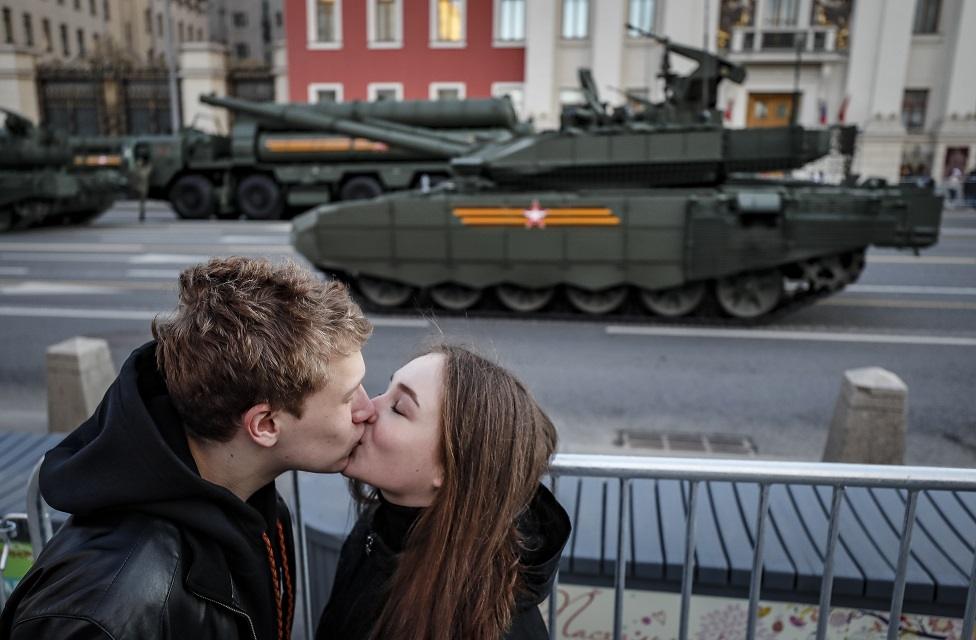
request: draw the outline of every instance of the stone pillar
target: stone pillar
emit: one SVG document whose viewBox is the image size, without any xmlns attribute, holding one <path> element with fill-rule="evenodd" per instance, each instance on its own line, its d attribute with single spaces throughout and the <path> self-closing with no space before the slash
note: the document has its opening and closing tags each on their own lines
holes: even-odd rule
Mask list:
<svg viewBox="0 0 976 640">
<path fill-rule="evenodd" d="M 285 40 L 279 40 L 274 43 L 272 74 L 274 78 L 274 89 L 275 102 L 282 103 L 291 101 L 288 73 L 287 54 L 287 49 Z"/>
<path fill-rule="evenodd" d="M 229 120 L 227 110 L 220 108 L 215 108 L 199 103 L 199 96 L 208 93 L 214 93 L 219 96 L 227 96 L 227 49 L 224 45 L 208 42 L 187 42 L 181 46 L 179 56 L 180 76 L 182 80 L 182 109 L 184 126 L 193 126 L 209 133 L 227 133 Z"/>
<path fill-rule="evenodd" d="M 35 56 L 25 49 L 13 45 L 5 44 L 0 46 L 0 106 L 17 112 L 35 123 L 39 122 L 40 117 L 36 79 L 36 63 Z"/>
<path fill-rule="evenodd" d="M 526 117 L 533 118 L 538 128 L 554 127 L 559 123 L 559 108 L 555 82 L 556 54 L 559 9 L 556 0 L 534 0 L 526 3 L 526 35 L 525 52 L 524 111 Z"/>
<path fill-rule="evenodd" d="M 107 342 L 102 339 L 76 337 L 48 347 L 46 355 L 48 406 L 48 432 L 64 432 L 71 431 L 92 415 L 116 376 Z"/>
<path fill-rule="evenodd" d="M 593 54 L 592 73 L 602 101 L 617 105 L 623 104 L 627 100 L 621 93 L 610 91 L 608 87 L 626 88 L 621 84 L 623 50 L 626 34 L 624 25 L 627 17 L 626 4 L 623 0 L 600 0 L 599 4 L 591 3 L 593 31 Z"/>
<path fill-rule="evenodd" d="M 893 3 L 882 0 L 859 0 L 854 6 L 850 58 L 846 90 L 848 102 L 846 120 L 861 125 L 862 133 L 854 163 L 854 172 L 867 176 L 879 176 L 898 182 L 905 130 L 901 122 L 901 109 L 910 47 L 906 46 L 911 39 L 915 0 Z"/>
<path fill-rule="evenodd" d="M 948 25 L 946 37 L 946 94 L 945 111 L 941 120 L 936 126 L 932 176 L 941 182 L 945 173 L 945 158 L 947 147 L 969 147 L 968 169 L 976 165 L 976 83 L 972 78 L 972 60 L 976 59 L 976 40 L 973 36 L 976 31 L 976 2 L 961 2 L 953 19 L 943 21 Z"/>
<path fill-rule="evenodd" d="M 865 464 L 903 464 L 907 415 L 907 387 L 901 379 L 893 373 L 877 367 L 870 367 L 845 371 L 840 394 L 836 404 L 823 457 L 825 462 L 843 462 Z"/>
</svg>

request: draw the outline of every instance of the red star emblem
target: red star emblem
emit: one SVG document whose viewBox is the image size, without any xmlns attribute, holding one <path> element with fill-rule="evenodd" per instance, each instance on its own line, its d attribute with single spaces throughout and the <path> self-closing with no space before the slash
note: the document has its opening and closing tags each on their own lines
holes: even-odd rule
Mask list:
<svg viewBox="0 0 976 640">
<path fill-rule="evenodd" d="M 545 220 L 548 213 L 548 210 L 541 208 L 538 200 L 534 198 L 530 208 L 523 211 L 523 215 L 526 219 L 525 228 L 545 228 Z"/>
</svg>

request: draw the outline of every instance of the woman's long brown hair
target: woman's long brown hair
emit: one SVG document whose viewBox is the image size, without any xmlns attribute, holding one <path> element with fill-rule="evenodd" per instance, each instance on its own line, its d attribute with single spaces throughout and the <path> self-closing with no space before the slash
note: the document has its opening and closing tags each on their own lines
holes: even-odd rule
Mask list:
<svg viewBox="0 0 976 640">
<path fill-rule="evenodd" d="M 444 481 L 431 506 L 425 509 L 411 532 L 389 587 L 389 596 L 371 636 L 377 640 L 500 640 L 509 629 L 520 584 L 520 553 L 525 542 L 517 529 L 518 518 L 525 512 L 557 446 L 556 429 L 520 381 L 505 369 L 463 347 L 439 344 L 429 351 L 444 355 L 444 394 L 441 415 Z"/>
</svg>

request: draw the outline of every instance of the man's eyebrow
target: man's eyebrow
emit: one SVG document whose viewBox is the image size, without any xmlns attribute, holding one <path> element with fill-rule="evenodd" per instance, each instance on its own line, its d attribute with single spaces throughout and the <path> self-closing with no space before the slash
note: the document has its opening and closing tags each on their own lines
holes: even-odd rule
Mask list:
<svg viewBox="0 0 976 640">
<path fill-rule="evenodd" d="M 398 382 L 397 385 L 401 390 L 409 396 L 417 407 L 420 408 L 420 404 L 418 400 L 417 395 L 414 390 L 402 382 Z"/>
<path fill-rule="evenodd" d="M 344 398 L 347 399 L 353 395 L 362 385 L 365 379 L 365 374 L 356 385 L 352 389 L 348 391 Z"/>
</svg>

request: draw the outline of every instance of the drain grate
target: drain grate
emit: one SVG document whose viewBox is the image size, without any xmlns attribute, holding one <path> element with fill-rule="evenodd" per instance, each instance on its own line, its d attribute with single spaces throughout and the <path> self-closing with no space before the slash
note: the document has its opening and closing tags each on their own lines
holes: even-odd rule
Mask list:
<svg viewBox="0 0 976 640">
<path fill-rule="evenodd" d="M 753 457 L 757 454 L 757 448 L 752 439 L 747 436 L 733 434 L 680 432 L 659 432 L 632 430 L 618 430 L 615 444 L 621 447 L 662 452 L 712 454 Z"/>
</svg>

